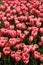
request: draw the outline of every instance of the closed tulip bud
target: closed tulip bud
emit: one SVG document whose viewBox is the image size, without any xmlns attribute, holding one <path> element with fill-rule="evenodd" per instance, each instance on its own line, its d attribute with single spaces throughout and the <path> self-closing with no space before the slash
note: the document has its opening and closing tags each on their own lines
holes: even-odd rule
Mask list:
<svg viewBox="0 0 43 65">
<path fill-rule="evenodd" d="M 34 38 L 32 37 L 34 36 L 31 36 L 28 38 L 29 42 L 32 42 Z"/>
</svg>

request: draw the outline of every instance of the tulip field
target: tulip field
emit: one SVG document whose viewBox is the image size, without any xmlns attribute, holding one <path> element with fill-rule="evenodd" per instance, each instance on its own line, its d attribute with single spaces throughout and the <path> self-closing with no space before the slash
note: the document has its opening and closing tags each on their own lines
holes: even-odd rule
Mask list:
<svg viewBox="0 0 43 65">
<path fill-rule="evenodd" d="M 43 65 L 43 0 L 0 0 L 0 65 Z"/>
</svg>

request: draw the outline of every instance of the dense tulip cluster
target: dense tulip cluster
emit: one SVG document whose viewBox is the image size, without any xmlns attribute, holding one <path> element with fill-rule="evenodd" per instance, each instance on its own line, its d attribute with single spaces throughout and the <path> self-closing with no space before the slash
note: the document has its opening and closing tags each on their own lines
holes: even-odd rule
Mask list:
<svg viewBox="0 0 43 65">
<path fill-rule="evenodd" d="M 43 53 L 41 53 L 37 50 L 41 47 L 43 47 L 43 0 L 2 0 L 2 4 L 0 4 L 0 49 L 1 47 L 0 55 L 0 59 L 3 58 L 3 55 L 8 56 L 10 55 L 11 58 L 17 62 L 21 61 L 22 60 L 24 64 L 26 64 L 30 63 L 30 57 L 32 56 L 34 60 L 39 60 L 41 64 L 39 65 L 43 65 Z"/>
</svg>

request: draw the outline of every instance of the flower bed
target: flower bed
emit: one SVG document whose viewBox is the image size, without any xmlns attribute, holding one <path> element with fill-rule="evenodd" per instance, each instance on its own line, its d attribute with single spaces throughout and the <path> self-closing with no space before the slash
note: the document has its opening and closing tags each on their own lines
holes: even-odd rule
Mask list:
<svg viewBox="0 0 43 65">
<path fill-rule="evenodd" d="M 43 65 L 43 0 L 1 0 L 0 3 L 0 65 Z"/>
</svg>

